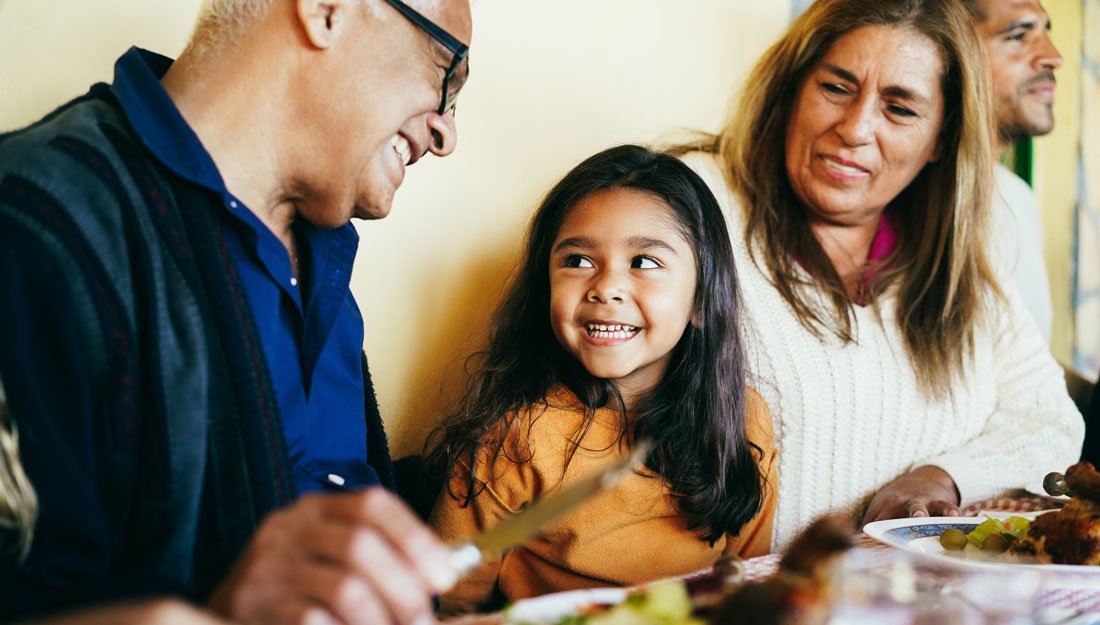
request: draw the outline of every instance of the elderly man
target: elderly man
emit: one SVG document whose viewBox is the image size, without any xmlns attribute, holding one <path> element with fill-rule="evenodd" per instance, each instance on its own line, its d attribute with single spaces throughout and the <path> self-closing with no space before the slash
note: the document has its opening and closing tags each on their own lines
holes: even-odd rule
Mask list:
<svg viewBox="0 0 1100 625">
<path fill-rule="evenodd" d="M 997 148 L 1003 154 L 1018 140 L 1049 133 L 1053 127 L 1054 70 L 1061 65 L 1062 59 L 1048 36 L 1050 21 L 1039 0 L 966 0 L 988 51 L 991 66 Z M 1003 165 L 998 165 L 995 172 L 993 261 L 1000 275 L 1014 282 L 1048 342 L 1051 336 L 1053 315 L 1049 285 L 1043 254 L 1042 224 L 1035 195 L 1027 184 Z"/>
<path fill-rule="evenodd" d="M 212 0 L 189 46 L 177 61 L 133 48 L 118 60 L 112 85 L 98 85 L 29 128 L 0 137 L 0 271 L 7 293 L 0 311 L 0 372 L 19 431 L 22 463 L 38 495 L 40 511 L 28 556 L 0 561 L 0 621 L 116 598 L 166 594 L 183 595 L 241 622 L 414 623 L 430 618 L 430 596 L 454 582 L 444 548 L 384 486 L 392 485 L 392 469 L 362 349 L 363 321 L 347 286 L 358 239 L 349 218 L 384 218 L 407 167 L 429 152 L 446 157 L 455 148 L 454 99 L 466 78 L 471 24 L 465 0 L 321 0 Z"/>
</svg>

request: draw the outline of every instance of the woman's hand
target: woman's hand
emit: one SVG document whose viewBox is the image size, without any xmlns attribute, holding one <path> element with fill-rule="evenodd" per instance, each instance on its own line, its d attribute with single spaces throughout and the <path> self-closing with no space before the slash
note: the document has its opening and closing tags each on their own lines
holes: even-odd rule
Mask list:
<svg viewBox="0 0 1100 625">
<path fill-rule="evenodd" d="M 941 468 L 929 465 L 919 467 L 891 481 L 874 496 L 863 519 L 863 524 L 878 520 L 899 518 L 933 516 L 958 516 L 960 512 L 958 490 L 952 478 Z"/>
</svg>

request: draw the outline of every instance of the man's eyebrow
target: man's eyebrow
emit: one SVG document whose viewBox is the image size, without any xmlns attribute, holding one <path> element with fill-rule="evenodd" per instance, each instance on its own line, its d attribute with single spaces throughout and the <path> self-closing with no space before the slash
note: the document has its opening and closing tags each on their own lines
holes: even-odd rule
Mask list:
<svg viewBox="0 0 1100 625">
<path fill-rule="evenodd" d="M 1028 17 L 1014 20 L 997 32 L 998 35 L 1002 35 L 1017 30 L 1024 30 L 1028 31 L 1036 29 L 1040 20 L 1035 17 Z M 1046 22 L 1046 29 L 1050 30 L 1050 22 L 1048 18 Z"/>
<path fill-rule="evenodd" d="M 882 93 L 889 96 L 918 103 L 927 103 L 932 99 L 927 95 L 906 87 L 898 85 L 893 85 L 883 88 Z M 843 80 L 859 85 L 859 80 L 850 72 L 837 66 L 825 63 L 823 67 Z"/>
</svg>

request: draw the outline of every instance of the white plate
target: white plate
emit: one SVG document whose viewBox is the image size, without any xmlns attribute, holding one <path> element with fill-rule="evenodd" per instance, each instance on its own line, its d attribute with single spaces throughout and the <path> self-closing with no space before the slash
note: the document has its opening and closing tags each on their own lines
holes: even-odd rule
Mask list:
<svg viewBox="0 0 1100 625">
<path fill-rule="evenodd" d="M 1028 513 L 984 512 L 978 517 L 931 517 L 896 519 L 873 522 L 864 526 L 863 531 L 872 538 L 887 545 L 925 556 L 948 564 L 985 568 L 1026 567 L 1057 574 L 1060 580 L 1066 577 L 1088 577 L 1093 588 L 1100 574 L 1100 566 L 1059 565 L 1055 564 L 1027 564 L 970 559 L 956 552 L 946 553 L 938 538 L 946 529 L 956 528 L 968 533 L 989 516 L 995 518 L 1006 518 L 1011 515 L 1032 519 L 1046 511 Z"/>
<path fill-rule="evenodd" d="M 524 624 L 555 623 L 565 616 L 573 614 L 586 607 L 598 604 L 618 604 L 625 600 L 630 588 L 597 588 L 555 593 L 518 601 L 505 610 L 505 623 Z"/>
</svg>

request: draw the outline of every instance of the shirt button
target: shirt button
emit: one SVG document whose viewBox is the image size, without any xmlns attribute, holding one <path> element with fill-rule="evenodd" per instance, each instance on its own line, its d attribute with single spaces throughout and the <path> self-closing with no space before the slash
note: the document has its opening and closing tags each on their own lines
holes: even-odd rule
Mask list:
<svg viewBox="0 0 1100 625">
<path fill-rule="evenodd" d="M 230 207 L 235 209 L 238 207 L 238 203 L 235 201 L 230 201 L 229 204 Z"/>
<path fill-rule="evenodd" d="M 337 474 L 331 473 L 326 476 L 326 478 L 329 482 L 337 486 L 343 486 L 346 482 L 345 478 Z"/>
<path fill-rule="evenodd" d="M 298 281 L 297 278 L 293 277 L 291 277 L 290 282 L 291 285 L 295 287 L 298 285 Z"/>
</svg>

